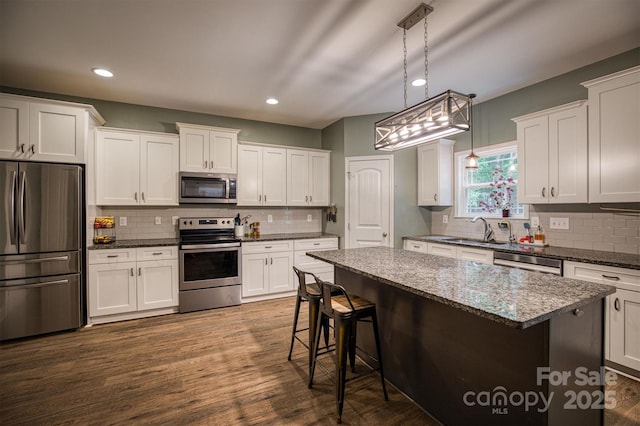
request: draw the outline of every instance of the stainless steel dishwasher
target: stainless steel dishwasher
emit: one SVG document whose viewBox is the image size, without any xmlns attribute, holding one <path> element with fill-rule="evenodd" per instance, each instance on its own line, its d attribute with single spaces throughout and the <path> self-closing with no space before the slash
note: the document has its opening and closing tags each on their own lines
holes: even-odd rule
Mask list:
<svg viewBox="0 0 640 426">
<path fill-rule="evenodd" d="M 542 256 L 536 256 L 524 254 L 499 252 L 495 251 L 494 254 L 494 264 L 499 265 L 513 267 L 526 270 L 548 273 L 562 276 L 562 271 L 563 261 L 558 259 L 550 258 Z"/>
</svg>

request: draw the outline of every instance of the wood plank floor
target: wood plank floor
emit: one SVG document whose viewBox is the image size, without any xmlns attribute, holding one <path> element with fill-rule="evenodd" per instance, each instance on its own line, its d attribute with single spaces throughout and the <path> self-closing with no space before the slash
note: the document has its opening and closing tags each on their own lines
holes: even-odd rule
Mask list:
<svg viewBox="0 0 640 426">
<path fill-rule="evenodd" d="M 295 299 L 286 298 L 209 311 L 164 316 L 96 326 L 79 330 L 0 344 L 0 424 L 208 424 L 215 425 L 294 424 L 336 424 L 332 359 L 325 358 L 317 372 L 314 389 L 307 389 L 306 349 L 296 342 L 292 362 L 286 361 Z M 372 374 L 348 382 L 343 419 L 345 425 L 433 425 L 438 424 L 394 388 L 388 385 L 390 401 L 384 402 L 378 375 Z M 640 424 L 640 386 L 632 380 L 619 380 L 615 390 L 619 401 L 617 408 L 606 412 L 606 424 Z"/>
</svg>

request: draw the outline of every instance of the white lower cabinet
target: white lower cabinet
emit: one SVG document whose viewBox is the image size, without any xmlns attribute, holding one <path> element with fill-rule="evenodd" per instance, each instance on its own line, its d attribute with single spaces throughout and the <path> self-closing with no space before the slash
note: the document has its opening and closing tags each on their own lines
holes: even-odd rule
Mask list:
<svg viewBox="0 0 640 426">
<path fill-rule="evenodd" d="M 280 241 L 242 243 L 242 298 L 249 298 L 287 292 L 294 290 L 292 271 L 293 263 L 293 240 L 282 240 Z"/>
<path fill-rule="evenodd" d="M 404 241 L 403 249 L 407 250 L 463 260 L 472 261 L 480 263 L 493 264 L 493 251 L 464 246 L 458 246 L 450 244 L 442 244 L 408 239 Z"/>
<path fill-rule="evenodd" d="M 89 324 L 95 324 L 177 312 L 178 300 L 178 248 L 174 246 L 141 248 L 90 250 L 88 272 Z"/>
<path fill-rule="evenodd" d="M 321 279 L 325 281 L 334 282 L 334 267 L 333 265 L 308 256 L 306 253 L 310 252 L 328 250 L 334 250 L 338 249 L 338 238 L 322 238 L 320 239 L 303 239 L 294 241 L 294 266 L 303 271 L 313 273 Z M 293 274 L 294 284 L 294 288 L 298 287 L 297 277 Z M 313 283 L 313 280 L 308 281 Z"/>
<path fill-rule="evenodd" d="M 640 377 L 640 271 L 636 270 L 584 263 L 564 261 L 564 276 L 585 281 L 614 285 L 618 289 L 614 294 L 607 296 L 605 307 L 605 358 L 610 361 L 633 370 L 636 376 Z"/>
</svg>

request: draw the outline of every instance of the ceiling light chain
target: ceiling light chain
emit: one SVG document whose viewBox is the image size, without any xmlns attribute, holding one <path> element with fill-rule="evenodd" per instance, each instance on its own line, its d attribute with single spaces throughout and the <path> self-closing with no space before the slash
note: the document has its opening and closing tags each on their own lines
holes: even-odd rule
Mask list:
<svg viewBox="0 0 640 426">
<path fill-rule="evenodd" d="M 403 67 L 404 73 L 403 77 L 404 87 L 404 109 L 406 109 L 408 105 L 407 102 L 407 57 L 406 28 L 403 28 Z"/>
<path fill-rule="evenodd" d="M 428 93 L 429 93 L 428 74 L 428 30 L 427 32 L 428 26 L 427 22 L 428 12 L 424 18 L 424 68 L 425 90 L 425 94 L 424 96 L 425 100 L 429 98 Z M 406 104 L 405 107 L 406 109 Z"/>
</svg>

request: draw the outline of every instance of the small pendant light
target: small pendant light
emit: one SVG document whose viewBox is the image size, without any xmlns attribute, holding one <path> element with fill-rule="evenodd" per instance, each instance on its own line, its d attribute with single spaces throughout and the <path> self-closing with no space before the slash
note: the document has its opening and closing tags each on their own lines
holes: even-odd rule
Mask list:
<svg viewBox="0 0 640 426">
<path fill-rule="evenodd" d="M 474 171 L 478 170 L 478 161 L 479 157 L 473 153 L 473 137 L 474 131 L 472 125 L 470 131 L 471 135 L 471 151 L 469 155 L 465 159 L 465 170 Z M 472 120 L 472 111 L 470 111 L 469 117 L 470 123 Z M 471 94 L 468 96 L 472 99 L 477 95 Z"/>
</svg>

